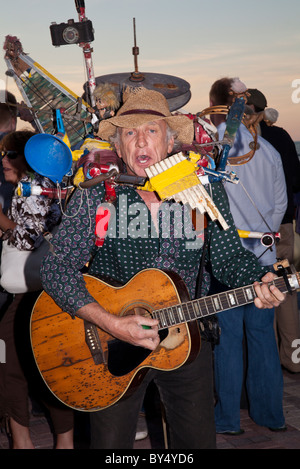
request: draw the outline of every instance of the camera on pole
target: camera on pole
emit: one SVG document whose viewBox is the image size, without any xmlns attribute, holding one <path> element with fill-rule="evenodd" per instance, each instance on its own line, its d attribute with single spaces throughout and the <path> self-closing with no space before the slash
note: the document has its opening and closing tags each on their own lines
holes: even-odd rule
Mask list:
<svg viewBox="0 0 300 469">
<path fill-rule="evenodd" d="M 94 32 L 91 20 L 80 21 L 82 22 L 76 22 L 71 18 L 67 23 L 63 23 L 57 24 L 55 22 L 51 24 L 50 29 L 52 41 L 52 44 L 57 47 L 63 45 L 71 44 L 88 43 L 94 41 Z"/>
</svg>

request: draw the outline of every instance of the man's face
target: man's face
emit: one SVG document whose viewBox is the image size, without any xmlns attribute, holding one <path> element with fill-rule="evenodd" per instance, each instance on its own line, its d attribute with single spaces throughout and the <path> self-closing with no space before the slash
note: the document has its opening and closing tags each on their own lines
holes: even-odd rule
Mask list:
<svg viewBox="0 0 300 469">
<path fill-rule="evenodd" d="M 167 139 L 167 124 L 162 120 L 147 123 L 135 128 L 120 128 L 120 140 L 116 147 L 118 155 L 126 164 L 128 174 L 146 177 L 145 168 L 146 168 L 164 159 L 172 149 L 174 144 L 174 138 Z"/>
</svg>

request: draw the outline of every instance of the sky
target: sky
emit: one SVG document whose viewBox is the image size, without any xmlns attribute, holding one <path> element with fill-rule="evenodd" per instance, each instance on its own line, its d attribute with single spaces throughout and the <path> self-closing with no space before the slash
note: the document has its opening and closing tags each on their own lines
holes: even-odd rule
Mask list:
<svg viewBox="0 0 300 469">
<path fill-rule="evenodd" d="M 135 17 L 137 45 L 139 49 L 138 68 L 140 72 L 173 75 L 187 81 L 191 85 L 192 98 L 183 108 L 189 112 L 199 112 L 209 106 L 208 94 L 213 81 L 225 76 L 238 77 L 250 88 L 258 88 L 265 94 L 269 107 L 275 108 L 279 113 L 278 125 L 285 128 L 295 141 L 300 141 L 300 0 L 213 0 L 85 0 L 86 16 L 93 24 L 95 39 L 92 43 L 93 51 L 92 57 L 95 76 L 135 71 L 132 50 L 134 44 L 133 27 Z M 53 46 L 49 28 L 52 22 L 65 23 L 69 19 L 79 20 L 74 0 L 0 0 L 3 10 L 0 14 L 0 40 L 2 49 L 6 35 L 18 36 L 22 44 L 24 52 L 77 94 L 81 96 L 87 77 L 82 49 L 77 45 Z M 5 76 L 6 66 L 4 59 L 0 59 L 0 79 L 8 91 L 16 92 L 13 78 Z"/>
</svg>

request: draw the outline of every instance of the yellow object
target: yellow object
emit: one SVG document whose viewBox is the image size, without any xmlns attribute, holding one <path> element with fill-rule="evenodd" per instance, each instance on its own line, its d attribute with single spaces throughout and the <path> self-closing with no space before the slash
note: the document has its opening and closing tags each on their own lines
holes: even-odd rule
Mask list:
<svg viewBox="0 0 300 469">
<path fill-rule="evenodd" d="M 95 148 L 104 149 L 112 149 L 110 143 L 102 140 L 100 140 L 93 138 L 86 138 L 80 148 L 83 149 L 90 149 L 90 150 Z"/>
<path fill-rule="evenodd" d="M 76 150 L 72 151 L 72 160 L 74 161 L 78 161 L 83 154 L 83 150 L 79 149 L 80 150 Z"/>
<path fill-rule="evenodd" d="M 73 180 L 73 184 L 77 187 L 80 183 L 84 181 L 84 174 L 83 169 L 81 166 L 76 173 Z"/>
<path fill-rule="evenodd" d="M 71 148 L 71 144 L 68 136 L 66 132 L 65 135 L 63 137 L 63 142 L 70 148 Z"/>
<path fill-rule="evenodd" d="M 152 190 L 156 191 L 160 198 L 163 199 L 167 198 L 175 194 L 195 185 L 199 184 L 199 180 L 195 172 L 195 165 L 191 162 L 186 159 L 181 161 L 173 166 L 154 176 L 150 178 L 150 185 L 152 186 Z"/>
<path fill-rule="evenodd" d="M 238 229 L 238 233 L 241 238 L 246 238 L 259 239 L 263 237 L 265 233 L 261 232 L 251 231 L 242 230 Z"/>
<path fill-rule="evenodd" d="M 198 153 L 196 153 L 192 151 L 190 151 L 189 154 L 189 158 L 194 165 L 196 166 L 197 162 L 198 162 L 200 158 L 201 160 L 201 155 Z"/>
<path fill-rule="evenodd" d="M 79 150 L 76 150 L 72 151 L 72 157 L 73 161 L 77 161 L 83 154 L 84 150 L 86 150 L 86 149 L 90 151 L 93 149 L 112 149 L 111 145 L 107 142 L 91 138 L 86 138 L 81 146 Z"/>
<path fill-rule="evenodd" d="M 92 138 L 86 138 L 81 146 L 79 150 L 76 150 L 72 151 L 72 158 L 73 162 L 78 161 L 82 155 L 83 155 L 85 150 L 92 151 L 90 150 L 97 149 L 101 150 L 108 149 L 112 150 L 112 149 L 111 145 L 107 142 Z M 84 181 L 84 174 L 83 169 L 81 166 L 76 173 L 73 180 L 73 184 L 77 187 L 80 183 Z"/>
<path fill-rule="evenodd" d="M 67 133 L 62 134 L 62 133 L 58 132 L 55 136 L 59 138 L 70 148 L 71 148 L 71 144 L 68 136 Z"/>
<path fill-rule="evenodd" d="M 250 231 L 242 230 L 237 230 L 240 237 L 243 238 L 248 238 L 250 234 Z"/>
<path fill-rule="evenodd" d="M 155 188 L 156 191 L 161 199 L 166 199 L 173 196 L 180 192 L 184 191 L 184 190 L 200 184 L 199 180 L 196 174 L 194 173 L 192 174 L 184 177 L 171 184 L 168 185 L 161 188 Z M 153 185 L 153 180 L 152 182 L 152 186 L 155 187 L 154 183 Z"/>
<path fill-rule="evenodd" d="M 161 200 L 167 199 L 172 199 L 176 202 L 188 203 L 192 210 L 198 209 L 201 214 L 207 213 L 212 220 L 218 220 L 225 231 L 229 227 L 202 184 L 197 174 L 199 155 L 193 153 L 188 161 L 181 152 L 168 158 L 144 169 L 149 179 L 141 189 L 156 192 Z"/>
</svg>

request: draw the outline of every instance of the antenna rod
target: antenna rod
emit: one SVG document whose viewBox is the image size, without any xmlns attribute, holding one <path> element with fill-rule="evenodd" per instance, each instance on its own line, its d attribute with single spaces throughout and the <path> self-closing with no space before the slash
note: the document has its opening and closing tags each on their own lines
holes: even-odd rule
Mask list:
<svg viewBox="0 0 300 469">
<path fill-rule="evenodd" d="M 132 52 L 134 56 L 134 60 L 135 72 L 138 73 L 138 66 L 137 55 L 139 55 L 139 49 L 136 45 L 136 29 L 135 18 L 133 18 L 134 36 L 134 47 L 132 48 Z"/>
<path fill-rule="evenodd" d="M 134 56 L 134 65 L 135 71 L 131 73 L 131 75 L 130 80 L 135 81 L 142 81 L 144 80 L 144 76 L 138 70 L 138 64 L 137 57 L 139 54 L 139 49 L 136 45 L 136 33 L 135 18 L 133 18 L 134 36 L 134 47 L 132 48 L 132 52 Z"/>
<path fill-rule="evenodd" d="M 77 12 L 80 14 L 82 10 L 86 9 L 85 8 L 85 4 L 84 0 L 75 0 L 75 4 Z"/>
<path fill-rule="evenodd" d="M 85 62 L 88 81 L 88 87 L 90 102 L 93 107 L 95 104 L 95 100 L 93 96 L 93 93 L 96 87 L 96 83 L 94 73 L 93 63 L 92 58 L 92 54 L 93 50 L 90 44 L 84 42 L 79 44 L 83 51 Z M 85 4 L 84 0 L 75 0 L 75 4 L 77 12 L 78 12 L 79 22 L 83 22 L 86 20 L 85 9 Z"/>
</svg>

